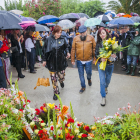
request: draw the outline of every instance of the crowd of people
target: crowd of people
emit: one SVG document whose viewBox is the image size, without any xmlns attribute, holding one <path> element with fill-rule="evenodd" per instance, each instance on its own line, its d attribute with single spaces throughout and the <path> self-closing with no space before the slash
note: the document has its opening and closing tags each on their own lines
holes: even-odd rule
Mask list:
<svg viewBox="0 0 140 140">
<path fill-rule="evenodd" d="M 68 66 L 67 59 L 70 59 L 72 64 L 75 65 L 75 60 L 77 60 L 77 64 L 79 76 L 81 83 L 81 88 L 79 92 L 82 93 L 85 91 L 86 87 L 84 75 L 84 67 L 87 74 L 88 85 L 91 86 L 92 84 L 91 78 L 92 74 L 92 64 L 95 64 L 99 54 L 99 49 L 102 48 L 102 41 L 111 38 L 116 37 L 116 41 L 118 41 L 118 44 L 124 47 L 128 46 L 124 51 L 117 54 L 112 54 L 111 57 L 116 59 L 121 59 L 122 69 L 127 74 L 135 75 L 135 70 L 139 60 L 140 50 L 140 28 L 134 29 L 133 30 L 128 26 L 123 26 L 118 29 L 115 27 L 114 29 L 99 27 L 98 26 L 94 29 L 91 29 L 84 26 L 76 27 L 66 30 L 62 30 L 60 26 L 56 25 L 56 26 L 50 28 L 50 32 L 34 32 L 34 29 L 31 27 L 26 30 L 0 30 L 0 77 L 0 87 L 6 88 L 9 83 L 9 76 L 10 72 L 9 69 L 10 65 L 17 68 L 16 69 L 19 78 L 23 78 L 27 75 L 22 75 L 22 68 L 27 70 L 34 75 L 36 72 L 34 66 L 37 61 L 41 63 L 43 62 L 43 66 L 46 66 L 49 70 L 54 92 L 53 100 L 57 100 L 56 94 L 60 94 L 58 84 L 58 79 L 62 88 L 64 87 L 65 71 L 66 67 Z M 105 71 L 101 70 L 99 66 L 100 62 L 106 61 L 105 57 L 98 60 L 98 68 L 100 80 L 100 92 L 102 97 L 102 101 L 101 105 L 103 106 L 105 105 L 106 95 L 108 92 L 107 88 L 108 88 L 111 78 L 114 67 L 114 62 L 107 61 L 107 66 Z M 131 66 L 133 66 L 132 74 L 131 71 Z"/>
</svg>

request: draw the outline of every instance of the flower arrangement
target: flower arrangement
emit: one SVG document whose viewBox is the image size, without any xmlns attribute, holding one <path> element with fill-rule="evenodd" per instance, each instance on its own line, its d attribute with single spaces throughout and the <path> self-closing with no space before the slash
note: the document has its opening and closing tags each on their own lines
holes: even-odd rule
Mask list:
<svg viewBox="0 0 140 140">
<path fill-rule="evenodd" d="M 116 54 L 116 53 L 124 50 L 128 47 L 123 47 L 122 49 L 122 47 L 118 45 L 118 41 L 115 41 L 116 37 L 112 38 L 114 39 L 109 38 L 108 40 L 104 40 L 103 42 L 103 46 L 104 47 L 100 48 L 99 53 L 100 53 L 97 60 L 95 64 L 96 65 L 99 59 L 102 58 L 106 58 L 106 61 L 105 62 L 101 62 L 100 67 L 101 70 L 105 70 L 107 62 L 108 61 L 112 62 L 113 61 L 115 60 L 111 58 L 111 54 Z"/>
</svg>

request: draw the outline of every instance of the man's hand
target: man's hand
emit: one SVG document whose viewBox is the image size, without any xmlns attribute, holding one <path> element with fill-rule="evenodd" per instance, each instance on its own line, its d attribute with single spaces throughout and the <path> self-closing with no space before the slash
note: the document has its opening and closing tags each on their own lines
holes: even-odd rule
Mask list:
<svg viewBox="0 0 140 140">
<path fill-rule="evenodd" d="M 101 61 L 104 62 L 108 59 L 106 58 L 101 58 Z"/>
<path fill-rule="evenodd" d="M 70 53 L 67 53 L 67 57 L 65 58 L 69 59 L 70 57 Z"/>
<path fill-rule="evenodd" d="M 72 62 L 72 65 L 75 65 L 75 62 Z"/>
<path fill-rule="evenodd" d="M 43 66 L 46 66 L 46 61 L 43 61 Z"/>
<path fill-rule="evenodd" d="M 111 57 L 116 58 L 116 54 L 112 54 Z"/>
</svg>

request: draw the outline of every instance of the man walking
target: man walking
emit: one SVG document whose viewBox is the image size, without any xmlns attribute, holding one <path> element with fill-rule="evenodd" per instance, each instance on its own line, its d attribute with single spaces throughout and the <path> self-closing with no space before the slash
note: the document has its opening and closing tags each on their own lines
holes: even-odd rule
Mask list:
<svg viewBox="0 0 140 140">
<path fill-rule="evenodd" d="M 84 72 L 84 67 L 85 69 L 87 74 L 88 84 L 90 87 L 92 84 L 91 80 L 92 70 L 92 61 L 93 63 L 94 64 L 96 60 L 95 55 L 95 50 L 96 44 L 93 36 L 92 36 L 88 34 L 87 33 L 87 27 L 83 25 L 84 26 L 80 26 L 78 32 L 79 30 L 80 35 L 76 36 L 73 41 L 71 53 L 71 62 L 74 66 L 75 64 L 75 55 L 76 53 L 77 64 L 79 75 L 79 76 L 81 83 L 81 88 L 80 93 L 82 93 L 84 92 L 86 87 L 85 83 Z"/>
</svg>

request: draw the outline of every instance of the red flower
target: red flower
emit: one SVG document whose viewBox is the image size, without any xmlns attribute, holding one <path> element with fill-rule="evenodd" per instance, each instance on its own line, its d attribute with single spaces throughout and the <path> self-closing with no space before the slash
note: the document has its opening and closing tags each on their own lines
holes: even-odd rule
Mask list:
<svg viewBox="0 0 140 140">
<path fill-rule="evenodd" d="M 38 135 L 41 137 L 44 132 L 43 130 L 39 130 Z"/>
<path fill-rule="evenodd" d="M 23 109 L 19 109 L 19 111 L 23 112 Z"/>
<path fill-rule="evenodd" d="M 44 106 L 41 106 L 40 109 L 43 110 Z"/>
<path fill-rule="evenodd" d="M 41 122 L 42 123 L 44 123 L 43 119 Z"/>
<path fill-rule="evenodd" d="M 52 125 L 50 130 L 52 130 L 53 132 L 54 129 Z"/>
<path fill-rule="evenodd" d="M 87 137 L 87 135 L 86 134 L 82 134 L 82 137 Z"/>
<path fill-rule="evenodd" d="M 68 123 L 74 123 L 74 120 L 71 118 L 69 118 L 68 121 Z"/>
<path fill-rule="evenodd" d="M 85 126 L 84 130 L 85 129 L 88 133 L 90 130 L 89 126 Z"/>
<path fill-rule="evenodd" d="M 66 139 L 67 140 L 71 140 L 75 137 L 73 136 L 72 136 L 68 133 L 67 132 Z"/>
<path fill-rule="evenodd" d="M 37 129 L 37 126 L 35 124 L 34 129 Z"/>
<path fill-rule="evenodd" d="M 24 104 L 23 106 L 25 109 L 26 104 Z"/>
<path fill-rule="evenodd" d="M 31 101 L 27 99 L 27 102 L 30 103 Z"/>
<path fill-rule="evenodd" d="M 40 110 L 39 109 L 35 109 L 36 113 L 36 115 L 39 115 L 40 114 Z"/>
</svg>

